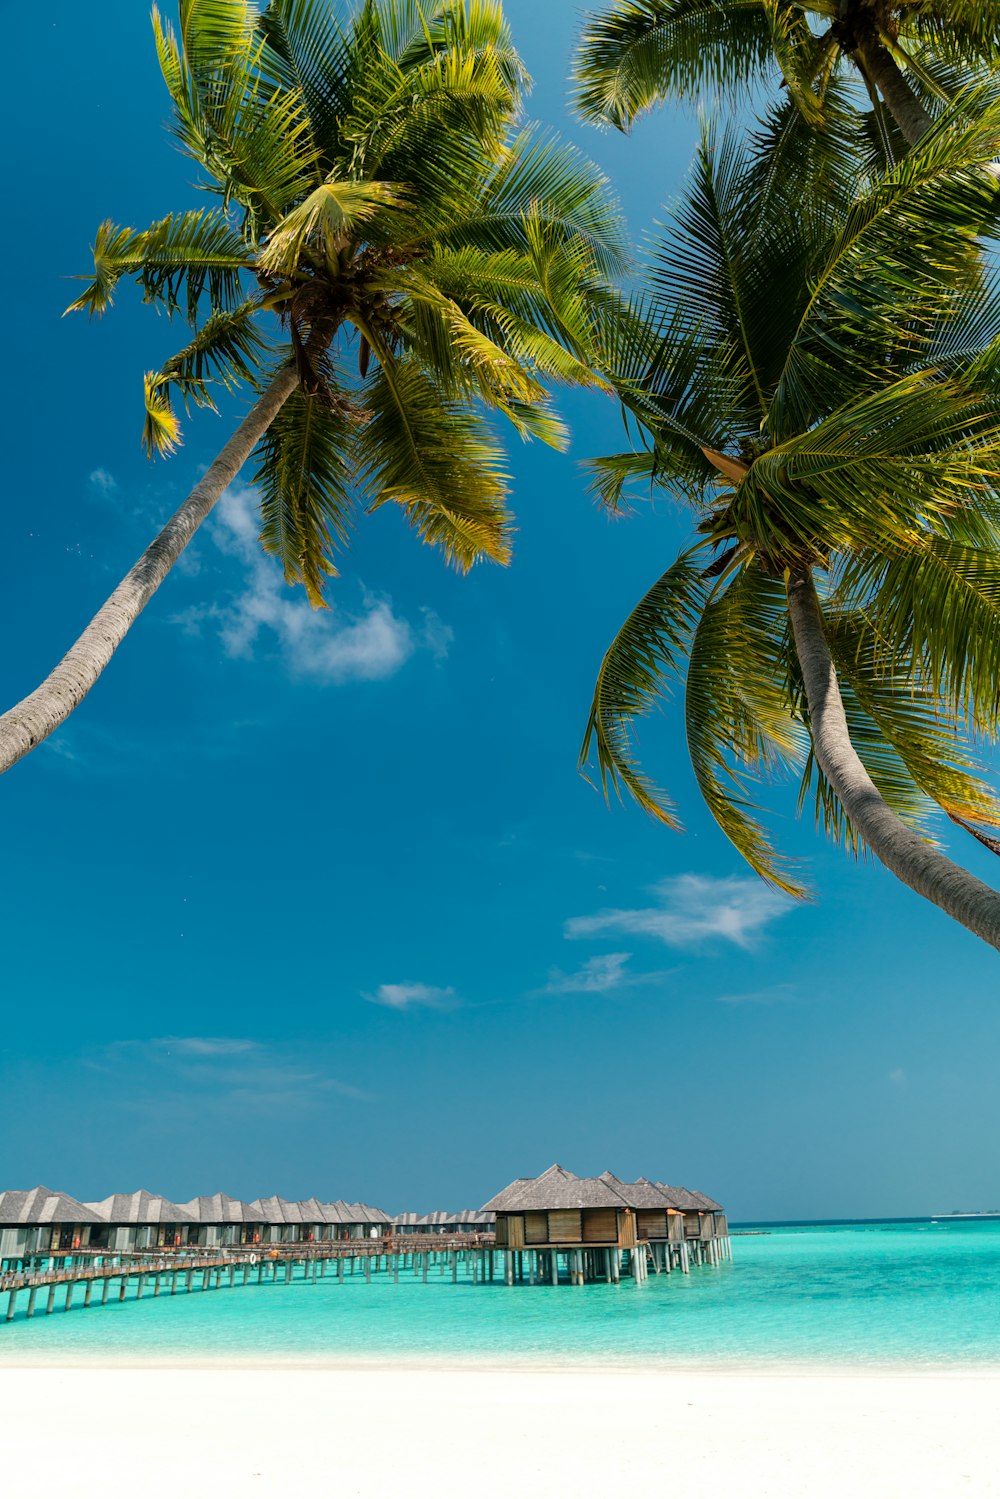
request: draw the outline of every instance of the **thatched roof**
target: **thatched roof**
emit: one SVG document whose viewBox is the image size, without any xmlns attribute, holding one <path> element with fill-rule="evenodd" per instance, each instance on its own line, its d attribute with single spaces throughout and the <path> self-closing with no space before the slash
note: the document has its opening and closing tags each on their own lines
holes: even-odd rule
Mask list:
<svg viewBox="0 0 1000 1499">
<path fill-rule="evenodd" d="M 518 1179 L 484 1205 L 484 1211 L 505 1212 L 538 1211 L 595 1207 L 623 1207 L 622 1199 L 606 1182 L 598 1178 L 580 1178 L 559 1165 L 555 1164 L 535 1179 Z"/>
<path fill-rule="evenodd" d="M 86 1204 L 105 1222 L 111 1224 L 155 1224 L 166 1223 L 175 1224 L 196 1221 L 189 1209 L 180 1206 L 159 1195 L 140 1190 L 129 1194 L 113 1194 L 103 1200 Z"/>
<path fill-rule="evenodd" d="M 209 1225 L 247 1222 L 252 1223 L 259 1223 L 263 1221 L 252 1205 L 221 1193 L 206 1196 L 197 1197 L 182 1206 L 197 1222 Z"/>
<path fill-rule="evenodd" d="M 664 1193 L 671 1205 L 680 1211 L 689 1212 L 722 1211 L 721 1205 L 702 1193 L 693 1192 L 683 1187 L 670 1187 L 663 1183 L 656 1183 L 657 1187 Z"/>
<path fill-rule="evenodd" d="M 23 1225 L 36 1224 L 75 1224 L 98 1223 L 104 1221 L 93 1209 L 64 1193 L 52 1191 L 42 1186 L 26 1191 L 11 1190 L 0 1192 L 0 1223 Z"/>
<path fill-rule="evenodd" d="M 683 1211 L 720 1211 L 719 1206 L 703 1194 L 695 1194 L 641 1178 L 632 1183 L 624 1182 L 608 1170 L 596 1178 L 580 1178 L 559 1165 L 554 1165 L 537 1178 L 519 1178 L 484 1205 L 484 1210 L 503 1213 L 601 1207 L 641 1209 L 673 1209 Z"/>
<path fill-rule="evenodd" d="M 466 1209 L 455 1213 L 449 1213 L 441 1210 L 422 1215 L 411 1212 L 397 1215 L 392 1221 L 395 1227 L 425 1228 L 429 1229 L 449 1227 L 454 1228 L 457 1232 L 469 1227 L 487 1229 L 495 1224 L 495 1214 L 481 1210 Z"/>
</svg>

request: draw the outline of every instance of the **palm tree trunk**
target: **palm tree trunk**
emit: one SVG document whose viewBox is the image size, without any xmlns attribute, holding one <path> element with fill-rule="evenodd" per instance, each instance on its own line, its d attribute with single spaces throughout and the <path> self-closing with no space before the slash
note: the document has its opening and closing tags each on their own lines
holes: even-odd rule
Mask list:
<svg viewBox="0 0 1000 1499">
<path fill-rule="evenodd" d="M 957 865 L 904 824 L 885 803 L 852 745 L 835 670 L 823 628 L 822 614 L 810 571 L 791 573 L 787 585 L 788 605 L 794 640 L 802 672 L 815 756 L 852 824 L 879 860 L 904 883 L 995 948 L 1000 950 L 1000 894 Z"/>
<path fill-rule="evenodd" d="M 61 725 L 95 684 L 121 642 L 227 486 L 234 479 L 300 379 L 293 362 L 280 370 L 194 489 L 133 566 L 57 666 L 39 687 L 0 717 L 0 774 L 7 770 Z"/>
<path fill-rule="evenodd" d="M 933 125 L 932 120 L 884 43 L 876 37 L 860 45 L 859 50 L 865 72 L 880 94 L 902 134 L 910 146 L 916 145 Z"/>
</svg>

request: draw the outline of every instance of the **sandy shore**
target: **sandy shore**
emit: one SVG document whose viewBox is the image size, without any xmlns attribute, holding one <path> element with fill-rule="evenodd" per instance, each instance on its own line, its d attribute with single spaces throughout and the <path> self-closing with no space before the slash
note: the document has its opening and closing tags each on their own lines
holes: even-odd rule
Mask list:
<svg viewBox="0 0 1000 1499">
<path fill-rule="evenodd" d="M 5 1492 L 42 1492 L 79 1487 L 85 1475 L 127 1475 L 145 1499 L 181 1495 L 218 1499 L 258 1492 L 357 1495 L 411 1491 L 433 1493 L 435 1480 L 479 1475 L 489 1492 L 562 1496 L 635 1493 L 634 1482 L 656 1484 L 648 1493 L 721 1493 L 801 1499 L 830 1495 L 899 1496 L 1000 1495 L 1000 1374 L 669 1373 L 317 1370 L 46 1368 L 0 1368 L 0 1474 Z"/>
</svg>

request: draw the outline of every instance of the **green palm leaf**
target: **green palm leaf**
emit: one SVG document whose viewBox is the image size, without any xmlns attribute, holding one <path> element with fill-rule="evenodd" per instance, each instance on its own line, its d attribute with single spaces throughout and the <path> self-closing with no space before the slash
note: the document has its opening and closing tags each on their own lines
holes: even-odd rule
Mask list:
<svg viewBox="0 0 1000 1499">
<path fill-rule="evenodd" d="M 261 541 L 263 549 L 280 560 L 287 583 L 302 583 L 313 606 L 323 607 L 323 588 L 328 578 L 337 574 L 332 555 L 336 547 L 346 543 L 352 504 L 352 487 L 360 416 L 347 400 L 307 394 L 300 388 L 288 399 L 260 446 L 256 479 L 261 495 Z"/>
<path fill-rule="evenodd" d="M 634 719 L 647 713 L 659 698 L 682 679 L 682 666 L 708 592 L 696 549 L 683 554 L 646 593 L 620 628 L 601 663 L 580 755 L 581 768 L 587 763 L 593 748 L 605 797 L 624 788 L 646 812 L 670 828 L 680 827 L 674 808 L 652 780 L 640 769 L 634 749 Z"/>
<path fill-rule="evenodd" d="M 371 338 L 380 365 L 365 387 L 365 404 L 372 418 L 364 430 L 362 460 L 373 509 L 390 501 L 400 506 L 423 540 L 442 549 L 448 561 L 464 572 L 484 557 L 506 564 L 510 555 L 510 518 L 507 506 L 508 483 L 504 469 L 502 452 L 479 417 L 468 406 L 449 400 L 418 359 L 405 357 L 398 360 Z"/>
<path fill-rule="evenodd" d="M 791 713 L 785 682 L 787 651 L 783 587 L 751 565 L 743 568 L 728 589 L 704 607 L 690 643 L 685 700 L 687 743 L 699 789 L 712 816 L 751 868 L 768 882 L 800 899 L 806 893 L 787 860 L 777 855 L 746 792 L 747 770 L 761 778 L 803 762 L 808 738 Z"/>
</svg>

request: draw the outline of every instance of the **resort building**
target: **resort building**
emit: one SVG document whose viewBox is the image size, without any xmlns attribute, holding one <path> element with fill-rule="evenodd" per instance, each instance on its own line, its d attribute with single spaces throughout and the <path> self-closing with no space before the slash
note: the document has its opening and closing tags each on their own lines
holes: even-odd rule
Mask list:
<svg viewBox="0 0 1000 1499">
<path fill-rule="evenodd" d="M 421 1215 L 411 1212 L 398 1215 L 391 1221 L 394 1231 L 401 1234 L 493 1234 L 495 1225 L 495 1214 L 481 1210 L 468 1209 L 453 1213 L 438 1211 Z"/>
<path fill-rule="evenodd" d="M 198 1197 L 180 1205 L 147 1190 L 112 1195 L 98 1202 L 83 1203 L 65 1194 L 38 1187 L 31 1191 L 0 1191 L 0 1268 L 54 1253 L 69 1253 L 123 1255 L 189 1247 L 203 1249 L 379 1238 L 391 1232 L 392 1222 L 385 1212 L 362 1203 L 323 1203 L 314 1198 L 295 1203 L 276 1196 L 248 1203 L 221 1193 Z"/>
<path fill-rule="evenodd" d="M 259 1238 L 253 1242 L 270 1243 L 328 1242 L 340 1240 L 379 1237 L 391 1230 L 391 1220 L 383 1211 L 358 1203 L 352 1204 L 342 1201 L 323 1204 L 314 1198 L 294 1203 L 277 1196 L 253 1201 L 248 1207 L 260 1218 L 261 1228 Z"/>
<path fill-rule="evenodd" d="M 704 1195 L 667 1187 L 642 1178 L 629 1184 L 608 1171 L 595 1178 L 580 1178 L 556 1163 L 538 1178 L 518 1178 L 483 1207 L 496 1214 L 496 1248 L 504 1252 L 507 1281 L 523 1277 L 526 1254 L 530 1280 L 539 1275 L 558 1279 L 560 1255 L 566 1259 L 573 1284 L 593 1279 L 618 1280 L 623 1272 L 643 1280 L 651 1263 L 654 1272 L 688 1269 L 691 1261 L 714 1264 L 731 1255 L 727 1221 L 720 1206 Z"/>
<path fill-rule="evenodd" d="M 139 1252 L 156 1248 L 179 1247 L 189 1242 L 189 1229 L 196 1221 L 189 1211 L 159 1195 L 140 1190 L 129 1194 L 114 1194 L 103 1200 L 86 1204 L 102 1221 L 102 1226 L 91 1228 L 87 1244 L 90 1249 L 105 1248 L 112 1252 Z"/>
<path fill-rule="evenodd" d="M 95 1227 L 100 1231 L 105 1221 L 89 1207 L 67 1195 L 40 1186 L 28 1191 L 0 1191 L 0 1268 L 34 1255 L 63 1250 L 70 1251 L 86 1246 Z"/>
</svg>

